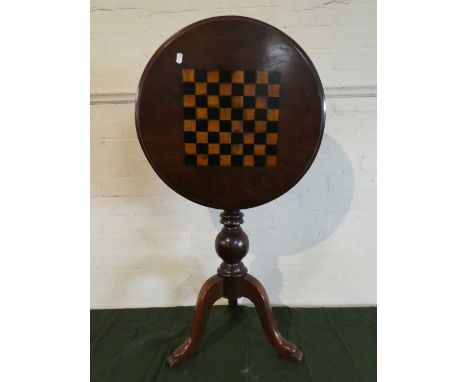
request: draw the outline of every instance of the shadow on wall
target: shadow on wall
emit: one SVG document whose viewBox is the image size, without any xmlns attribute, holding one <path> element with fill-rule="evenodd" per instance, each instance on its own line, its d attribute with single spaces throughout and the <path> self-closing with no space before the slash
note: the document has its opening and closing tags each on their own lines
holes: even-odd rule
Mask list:
<svg viewBox="0 0 468 382">
<path fill-rule="evenodd" d="M 281 304 L 280 297 L 283 286 L 283 278 L 279 268 L 279 257 L 296 254 L 315 246 L 333 233 L 344 219 L 350 208 L 354 192 L 354 176 L 351 163 L 344 150 L 333 138 L 325 134 L 318 155 L 308 172 L 295 187 L 279 198 L 265 205 L 244 211 L 244 221 L 243 227 L 249 237 L 250 243 L 249 255 L 254 258 L 249 267 L 249 272 L 261 281 L 269 294 L 270 302 L 276 305 Z M 219 216 L 220 210 L 209 209 L 210 216 L 214 224 L 220 229 Z M 304 268 L 304 277 L 311 274 Z"/>
</svg>

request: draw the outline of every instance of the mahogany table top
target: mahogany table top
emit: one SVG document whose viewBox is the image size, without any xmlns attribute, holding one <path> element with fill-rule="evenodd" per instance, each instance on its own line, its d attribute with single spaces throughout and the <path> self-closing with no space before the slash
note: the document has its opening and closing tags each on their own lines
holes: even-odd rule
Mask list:
<svg viewBox="0 0 468 382">
<path fill-rule="evenodd" d="M 325 98 L 321 81 L 313 64 L 301 47 L 281 31 L 258 20 L 236 16 L 223 16 L 202 20 L 186 27 L 169 38 L 153 55 L 142 74 L 138 89 L 135 114 L 138 136 L 145 155 L 155 171 L 174 191 L 199 204 L 220 209 L 245 209 L 266 203 L 285 193 L 297 183 L 310 167 L 319 149 L 325 122 Z"/>
</svg>

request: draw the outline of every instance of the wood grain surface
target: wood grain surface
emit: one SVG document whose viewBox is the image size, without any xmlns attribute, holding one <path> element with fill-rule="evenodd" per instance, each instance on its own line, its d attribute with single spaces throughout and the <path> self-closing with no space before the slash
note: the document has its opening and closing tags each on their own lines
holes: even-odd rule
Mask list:
<svg viewBox="0 0 468 382">
<path fill-rule="evenodd" d="M 322 84 L 311 61 L 300 47 L 286 35 L 274 27 L 254 19 L 235 16 L 224 16 L 202 20 L 189 26 L 175 34 L 160 47 L 150 60 L 140 80 L 136 104 L 136 123 L 139 140 L 149 162 L 160 177 L 174 190 L 183 196 L 199 204 L 220 209 L 244 209 L 267 203 L 283 194 L 296 184 L 310 167 L 319 149 L 325 122 L 325 99 Z M 267 159 L 266 146 L 256 148 L 257 156 L 264 155 L 265 159 L 255 159 L 255 154 L 239 153 L 242 165 L 220 166 L 216 160 L 209 162 L 208 156 L 196 160 L 195 165 L 187 164 L 185 153 L 197 147 L 185 147 L 186 140 L 187 119 L 205 121 L 207 128 L 210 120 L 219 120 L 219 113 L 208 115 L 208 109 L 204 109 L 194 115 L 189 112 L 184 113 L 184 72 L 191 69 L 216 73 L 229 71 L 233 73 L 257 72 L 261 82 L 265 72 L 279 74 L 280 100 L 278 109 L 270 113 L 261 111 L 249 116 L 248 108 L 242 108 L 242 116 L 236 125 L 231 117 L 231 138 L 235 128 L 239 128 L 241 143 L 245 145 L 248 138 L 247 123 L 249 119 L 267 123 L 269 117 L 277 123 L 277 136 L 270 138 L 275 140 L 274 159 Z M 244 101 L 262 91 L 258 84 L 253 89 L 243 82 L 242 94 L 230 96 L 243 97 Z M 200 78 L 198 92 L 208 95 L 208 79 Z M 208 134 L 200 134 L 199 138 L 208 144 Z M 208 155 L 208 147 L 200 146 L 203 155 Z M 263 144 L 263 137 L 258 137 L 259 145 Z M 230 150 L 241 150 L 231 145 Z M 182 53 L 182 59 L 177 59 L 178 53 Z M 258 123 L 259 129 L 263 128 L 263 123 Z"/>
</svg>

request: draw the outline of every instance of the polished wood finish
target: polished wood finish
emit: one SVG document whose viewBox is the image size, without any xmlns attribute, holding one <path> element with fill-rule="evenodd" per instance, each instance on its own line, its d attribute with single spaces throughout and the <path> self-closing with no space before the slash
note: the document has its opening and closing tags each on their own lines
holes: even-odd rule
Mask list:
<svg viewBox="0 0 468 382">
<path fill-rule="evenodd" d="M 303 353 L 296 345 L 284 339 L 284 338 L 280 333 L 273 315 L 267 294 L 262 284 L 255 278 L 248 274 L 243 279 L 241 290 L 242 296 L 248 298 L 254 303 L 262 324 L 265 333 L 268 339 L 277 352 L 279 356 L 293 362 L 298 363 L 302 362 L 303 358 Z"/>
<path fill-rule="evenodd" d="M 280 87 L 280 72 L 215 70 L 193 69 L 182 69 L 183 88 L 185 164 L 196 166 L 215 166 L 274 167 L 277 163 L 279 119 Z"/>
<path fill-rule="evenodd" d="M 168 366 L 173 367 L 179 366 L 192 358 L 196 353 L 201 343 L 208 319 L 209 312 L 214 303 L 223 296 L 223 284 L 222 279 L 218 275 L 214 275 L 205 282 L 199 293 L 195 310 L 190 336 L 168 357 L 167 362 Z"/>
<path fill-rule="evenodd" d="M 167 366 L 172 367 L 177 367 L 191 359 L 197 352 L 201 344 L 211 307 L 220 297 L 228 298 L 230 308 L 235 308 L 238 298 L 245 297 L 251 300 L 254 304 L 258 313 L 265 335 L 280 357 L 298 364 L 303 361 L 303 354 L 296 345 L 286 340 L 279 332 L 265 289 L 257 279 L 247 273 L 247 269 L 241 261 L 248 251 L 248 237 L 240 226 L 243 222 L 243 214 L 238 210 L 221 212 L 221 222 L 224 226 L 216 238 L 216 249 L 223 262 L 218 269 L 218 273 L 207 280 L 202 287 L 198 297 L 191 329 L 189 336 L 167 359 Z"/>
<path fill-rule="evenodd" d="M 302 352 L 279 333 L 265 289 L 247 270 L 242 260 L 249 250 L 249 239 L 242 229 L 243 215 L 239 210 L 261 205 L 275 199 L 289 190 L 301 179 L 313 162 L 320 146 L 325 124 L 325 98 L 321 82 L 313 64 L 302 48 L 284 33 L 270 25 L 254 19 L 236 16 L 223 16 L 202 20 L 186 27 L 168 39 L 155 53 L 149 61 L 142 75 L 138 88 L 135 111 L 135 118 L 139 142 L 150 164 L 163 181 L 176 192 L 188 199 L 202 205 L 223 210 L 221 217 L 222 229 L 216 237 L 215 245 L 216 251 L 223 261 L 215 274 L 203 286 L 199 294 L 189 337 L 166 359 L 170 368 L 182 364 L 195 355 L 200 346 L 212 305 L 221 297 L 228 298 L 230 309 L 235 309 L 239 298 L 246 297 L 254 303 L 267 338 L 280 356 L 294 362 L 302 362 Z"/>
<path fill-rule="evenodd" d="M 236 16 L 224 16 L 202 20 L 183 29 L 167 40 L 156 52 L 147 64 L 140 81 L 137 94 L 135 113 L 138 137 L 148 160 L 158 175 L 174 190 L 183 196 L 199 204 L 218 209 L 246 209 L 266 203 L 282 195 L 299 181 L 311 165 L 319 149 L 325 122 L 325 97 L 319 77 L 311 61 L 301 47 L 288 36 L 272 26 L 257 20 Z M 235 147 L 236 142 L 230 140 L 232 154 L 237 154 L 237 150 L 243 150 L 238 157 L 244 161 L 240 166 L 233 165 L 233 157 L 223 158 L 220 152 L 220 165 L 208 165 L 207 157 L 200 157 L 198 162 L 193 165 L 186 163 L 186 151 L 194 155 L 196 147 L 192 144 L 208 142 L 210 132 L 216 133 L 222 118 L 215 99 L 216 116 L 210 118 L 207 108 L 200 108 L 200 115 L 184 115 L 184 104 L 193 106 L 194 99 L 185 100 L 183 96 L 194 91 L 203 95 L 209 92 L 209 82 L 208 73 L 231 72 L 229 81 L 232 111 L 236 102 L 246 102 L 253 96 L 256 107 L 238 106 L 244 114 L 239 118 L 230 113 L 228 120 L 231 124 L 226 138 L 239 136 L 244 147 Z M 265 109 L 260 104 L 264 102 L 261 89 L 264 73 L 280 75 L 276 89 L 272 89 L 271 96 L 278 95 L 279 104 Z M 257 72 L 255 94 L 251 90 L 246 78 L 235 78 L 236 73 Z M 195 70 L 206 71 L 206 78 L 192 78 L 188 71 Z M 265 165 L 252 165 L 253 156 L 265 155 Z M 234 94 L 235 81 L 243 81 L 243 89 L 240 97 Z M 265 153 L 267 137 L 276 153 L 270 156 Z M 259 136 L 259 142 L 250 143 L 250 128 Z M 205 131 L 195 131 L 194 121 L 199 121 Z M 259 146 L 247 148 L 258 151 L 252 155 L 244 149 L 254 144 Z M 251 117 L 252 110 L 266 110 L 258 115 Z M 180 64 L 175 61 L 178 53 L 184 54 Z M 191 89 L 195 82 L 205 85 L 198 89 Z M 187 133 L 198 133 L 199 137 L 190 137 Z M 213 94 L 221 94 L 223 90 L 217 88 Z M 211 146 L 205 147 L 203 152 L 209 152 Z M 224 134 L 220 134 L 219 141 L 223 140 Z M 269 137 L 260 135 L 268 132 Z"/>
</svg>

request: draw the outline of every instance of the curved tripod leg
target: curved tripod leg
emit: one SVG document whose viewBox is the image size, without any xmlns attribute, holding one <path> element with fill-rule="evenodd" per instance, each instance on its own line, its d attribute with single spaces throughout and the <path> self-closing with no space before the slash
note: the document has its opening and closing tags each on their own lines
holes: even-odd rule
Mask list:
<svg viewBox="0 0 468 382">
<path fill-rule="evenodd" d="M 261 321 L 264 331 L 270 343 L 275 349 L 279 356 L 293 362 L 298 363 L 302 362 L 303 358 L 303 353 L 296 345 L 288 341 L 280 334 L 269 302 L 267 294 L 262 284 L 255 278 L 248 274 L 243 277 L 243 280 L 241 290 L 243 296 L 251 300 L 254 304 Z"/>
<path fill-rule="evenodd" d="M 190 360 L 196 353 L 201 343 L 208 319 L 209 313 L 212 306 L 223 294 L 223 282 L 222 278 L 215 274 L 204 283 L 199 293 L 196 306 L 190 334 L 188 338 L 178 347 L 174 351 L 166 360 L 168 367 L 176 367 Z"/>
<path fill-rule="evenodd" d="M 236 308 L 238 306 L 238 302 L 237 298 L 229 298 L 228 301 L 229 307 L 232 308 Z"/>
</svg>

